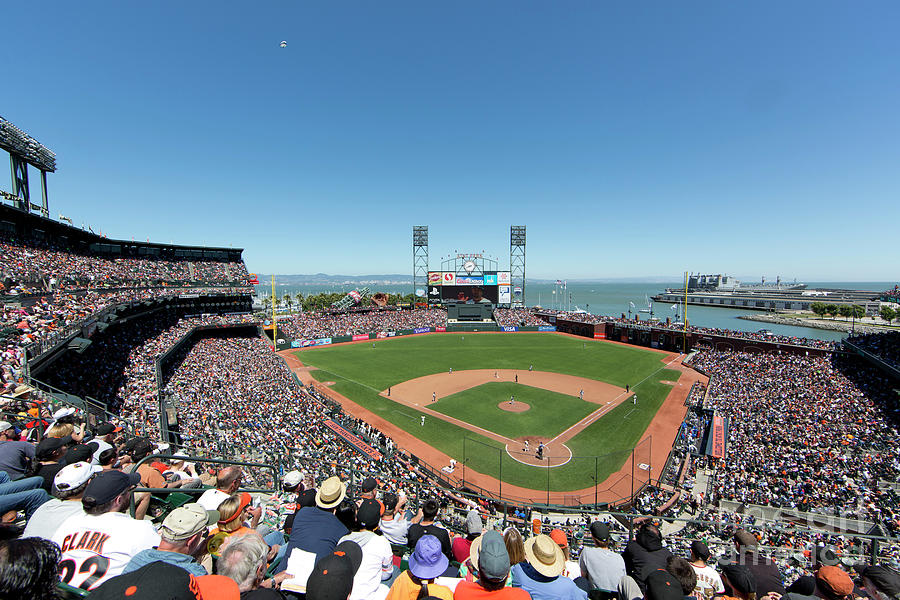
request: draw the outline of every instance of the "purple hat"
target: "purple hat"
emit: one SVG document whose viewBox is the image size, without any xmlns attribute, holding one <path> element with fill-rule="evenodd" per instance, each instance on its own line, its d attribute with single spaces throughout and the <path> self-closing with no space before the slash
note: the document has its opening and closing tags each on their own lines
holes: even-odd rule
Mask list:
<svg viewBox="0 0 900 600">
<path fill-rule="evenodd" d="M 409 566 L 409 570 L 416 578 L 428 580 L 433 579 L 443 574 L 449 565 L 449 560 L 442 552 L 441 543 L 434 535 L 424 535 L 417 542 L 414 551 L 410 556 L 408 562 Z"/>
</svg>

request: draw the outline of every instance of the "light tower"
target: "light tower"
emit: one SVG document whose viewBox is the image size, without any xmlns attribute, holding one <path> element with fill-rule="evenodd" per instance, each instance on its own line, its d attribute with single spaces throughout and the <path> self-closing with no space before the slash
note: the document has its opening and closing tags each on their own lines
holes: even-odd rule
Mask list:
<svg viewBox="0 0 900 600">
<path fill-rule="evenodd" d="M 413 233 L 412 243 L 413 255 L 413 294 L 419 289 L 427 290 L 428 280 L 429 259 L 428 254 L 428 226 L 413 226 Z"/>
<path fill-rule="evenodd" d="M 511 226 L 510 231 L 510 272 L 511 284 L 513 289 L 511 306 L 515 307 L 520 307 L 525 306 L 525 260 L 526 226 Z"/>
</svg>

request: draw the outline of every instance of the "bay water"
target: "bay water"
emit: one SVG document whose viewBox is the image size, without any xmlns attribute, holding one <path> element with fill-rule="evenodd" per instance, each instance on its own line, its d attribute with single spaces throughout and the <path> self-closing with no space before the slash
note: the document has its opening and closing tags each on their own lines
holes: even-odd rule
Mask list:
<svg viewBox="0 0 900 600">
<path fill-rule="evenodd" d="M 648 299 L 666 288 L 683 288 L 683 282 L 672 282 L 656 283 L 584 282 L 568 282 L 566 287 L 552 283 L 539 283 L 527 282 L 525 289 L 525 302 L 527 306 L 540 306 L 551 309 L 571 310 L 580 309 L 594 314 L 618 317 L 622 315 L 648 308 Z M 702 306 L 687 306 L 687 317 L 690 323 L 697 326 L 747 331 L 769 330 L 776 334 L 827 340 L 839 340 L 847 335 L 841 332 L 749 321 L 737 318 L 743 315 L 760 314 L 760 311 Z M 276 283 L 276 293 L 279 298 L 286 293 L 295 294 L 299 292 L 305 295 L 327 292 L 347 292 L 362 286 L 346 285 L 285 285 Z M 882 291 L 893 287 L 895 283 L 881 282 L 808 282 L 808 288 L 831 288 Z M 676 313 L 680 313 L 680 306 L 663 303 L 653 303 L 653 316 L 663 321 L 668 317 L 676 321 Z M 372 292 L 401 293 L 407 294 L 413 291 L 410 284 L 368 285 Z M 268 286 L 260 285 L 259 292 L 267 295 L 271 293 Z M 649 313 L 638 313 L 642 320 L 649 319 Z"/>
</svg>

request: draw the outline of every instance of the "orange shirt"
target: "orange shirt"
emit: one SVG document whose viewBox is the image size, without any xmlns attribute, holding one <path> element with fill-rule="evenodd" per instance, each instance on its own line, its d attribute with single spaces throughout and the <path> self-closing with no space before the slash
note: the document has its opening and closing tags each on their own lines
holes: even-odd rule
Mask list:
<svg viewBox="0 0 900 600">
<path fill-rule="evenodd" d="M 385 600 L 416 600 L 421 588 L 413 582 L 409 575 L 409 571 L 404 571 L 394 582 Z M 447 600 L 453 600 L 453 592 L 445 586 L 436 584 L 428 584 L 428 595 Z"/>
</svg>

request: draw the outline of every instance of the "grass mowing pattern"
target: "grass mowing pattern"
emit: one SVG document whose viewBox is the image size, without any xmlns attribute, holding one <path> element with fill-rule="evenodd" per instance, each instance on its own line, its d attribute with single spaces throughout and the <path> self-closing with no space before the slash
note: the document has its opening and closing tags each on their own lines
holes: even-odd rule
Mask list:
<svg viewBox="0 0 900 600">
<path fill-rule="evenodd" d="M 297 353 L 303 363 L 321 369 L 310 373 L 319 381 L 335 381 L 333 389 L 459 461 L 468 460 L 467 467 L 496 477 L 502 472 L 502 481 L 533 489 L 546 490 L 549 476 L 551 491 L 576 490 L 591 486 L 595 475 L 600 482 L 619 469 L 671 389 L 660 380 L 677 380 L 679 372 L 664 369 L 660 354 L 638 348 L 573 338 L 547 333 L 493 334 L 447 334 L 405 337 L 379 340 L 374 344 L 352 344 L 322 347 Z M 567 465 L 549 470 L 522 464 L 506 455 L 500 443 L 439 419 L 427 418 L 425 426 L 420 425 L 420 412 L 379 396 L 380 391 L 401 382 L 433 373 L 469 369 L 528 369 L 531 364 L 535 370 L 563 373 L 607 382 L 622 387 L 628 384 L 639 397 L 638 406 L 624 403 L 587 428 L 567 444 L 577 457 Z M 538 495 L 533 501 L 543 501 Z"/>
<path fill-rule="evenodd" d="M 505 382 L 491 382 L 451 395 L 427 406 L 431 409 L 510 438 L 528 435 L 552 438 L 600 407 L 600 405 L 583 401 L 576 397 L 520 384 Z M 497 404 L 508 401 L 513 395 L 516 402 L 524 402 L 530 405 L 529 411 L 514 413 L 501 409 Z"/>
</svg>

